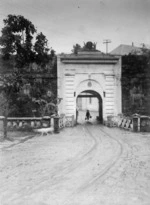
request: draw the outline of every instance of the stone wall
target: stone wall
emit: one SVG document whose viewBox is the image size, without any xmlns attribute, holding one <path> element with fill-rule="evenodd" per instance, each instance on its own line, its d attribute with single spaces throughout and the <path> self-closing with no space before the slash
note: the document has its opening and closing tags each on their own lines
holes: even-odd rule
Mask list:
<svg viewBox="0 0 150 205">
<path fill-rule="evenodd" d="M 64 98 L 59 106 L 59 112 L 68 115 L 74 115 L 76 118 L 76 102 L 78 95 L 82 92 L 90 90 L 96 92 L 102 99 L 103 108 L 102 106 L 103 115 L 103 119 L 106 119 L 108 115 L 116 115 L 122 112 L 121 89 L 121 80 L 120 82 L 121 74 L 121 58 L 107 55 L 103 55 L 99 52 L 95 53 L 81 52 L 77 55 L 66 55 L 58 56 L 57 66 L 58 84 L 57 91 L 59 97 Z"/>
</svg>

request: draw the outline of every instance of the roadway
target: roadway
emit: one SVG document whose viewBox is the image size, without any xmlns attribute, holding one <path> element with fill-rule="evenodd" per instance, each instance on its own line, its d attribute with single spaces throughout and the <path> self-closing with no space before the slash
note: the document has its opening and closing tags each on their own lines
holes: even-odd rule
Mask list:
<svg viewBox="0 0 150 205">
<path fill-rule="evenodd" d="M 83 114 L 77 126 L 73 128 L 65 128 L 60 134 L 54 135 L 41 136 L 37 135 L 25 142 L 3 148 L 1 148 L 0 179 L 1 183 L 0 190 L 0 199 L 1 205 L 59 205 L 94 205 L 98 204 L 105 205 L 150 205 L 150 134 L 144 133 L 134 133 L 114 128 L 108 128 L 101 125 L 97 124 L 94 116 L 90 122 L 85 122 Z"/>
</svg>

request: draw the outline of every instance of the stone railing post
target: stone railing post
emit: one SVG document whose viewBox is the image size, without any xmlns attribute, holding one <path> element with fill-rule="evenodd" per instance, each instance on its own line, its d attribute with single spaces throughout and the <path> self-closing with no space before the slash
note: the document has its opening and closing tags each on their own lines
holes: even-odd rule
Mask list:
<svg viewBox="0 0 150 205">
<path fill-rule="evenodd" d="M 54 119 L 54 131 L 55 133 L 59 133 L 60 131 L 59 123 L 60 117 L 59 116 L 55 116 Z"/>
<path fill-rule="evenodd" d="M 140 131 L 140 117 L 138 116 L 134 116 L 132 120 L 133 120 L 133 131 L 135 132 Z"/>
<path fill-rule="evenodd" d="M 0 134 L 0 141 L 3 141 L 4 139 L 4 125 L 5 117 L 4 116 L 0 116 L 0 124 L 2 128 L 2 134 Z"/>
<path fill-rule="evenodd" d="M 140 131 L 144 132 L 148 131 L 149 133 L 150 129 L 150 117 L 148 116 L 141 116 L 140 121 Z"/>
</svg>

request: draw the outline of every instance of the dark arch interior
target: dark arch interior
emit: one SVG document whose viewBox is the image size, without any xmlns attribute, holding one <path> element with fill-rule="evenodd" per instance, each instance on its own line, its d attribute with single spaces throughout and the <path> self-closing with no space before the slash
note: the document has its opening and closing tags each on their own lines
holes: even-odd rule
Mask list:
<svg viewBox="0 0 150 205">
<path fill-rule="evenodd" d="M 101 124 L 103 121 L 103 112 L 102 105 L 103 107 L 102 99 L 100 95 L 100 94 L 93 90 L 86 90 L 82 91 L 77 97 L 77 99 L 76 103 L 78 107 L 78 104 L 79 98 L 97 98 L 98 100 L 98 114 L 97 119 Z M 77 123 L 78 121 L 78 114 L 76 117 Z"/>
</svg>

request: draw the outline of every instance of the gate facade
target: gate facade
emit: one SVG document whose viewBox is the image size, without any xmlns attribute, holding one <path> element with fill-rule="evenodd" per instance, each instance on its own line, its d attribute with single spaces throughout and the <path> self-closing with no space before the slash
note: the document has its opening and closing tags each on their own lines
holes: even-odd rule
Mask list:
<svg viewBox="0 0 150 205">
<path fill-rule="evenodd" d="M 101 52 L 96 50 L 87 49 L 78 52 L 77 54 L 73 54 L 59 55 L 57 59 L 57 78 L 58 76 L 57 85 L 57 89 L 58 97 L 63 98 L 59 106 L 59 113 L 61 114 L 63 113 L 68 116 L 72 116 L 73 114 L 76 119 L 76 100 L 80 93 L 84 92 L 86 90 L 93 92 L 93 91 L 97 93 L 101 96 L 102 102 L 102 111 L 103 115 L 102 117 L 105 121 L 109 115 L 116 115 L 122 112 L 122 106 L 121 83 L 121 56 L 107 55 Z"/>
</svg>

